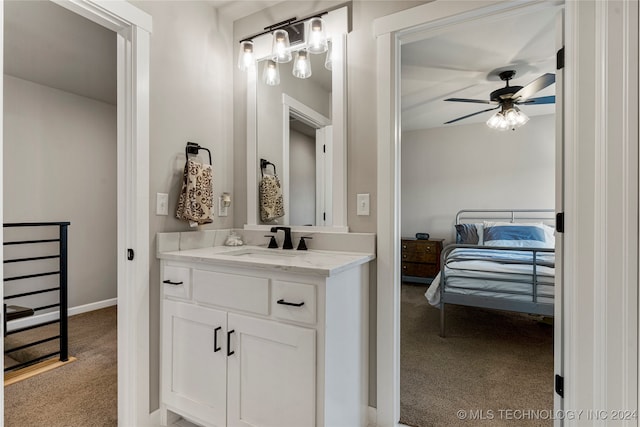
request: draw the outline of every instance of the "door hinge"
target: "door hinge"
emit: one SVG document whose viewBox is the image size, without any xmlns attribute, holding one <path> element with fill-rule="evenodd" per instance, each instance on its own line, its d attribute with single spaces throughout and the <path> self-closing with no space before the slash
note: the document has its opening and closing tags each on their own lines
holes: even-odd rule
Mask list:
<svg viewBox="0 0 640 427">
<path fill-rule="evenodd" d="M 558 395 L 563 398 L 564 396 L 564 377 L 561 376 L 557 374 L 555 376 L 555 390 Z"/>
<path fill-rule="evenodd" d="M 564 68 L 565 60 L 565 48 L 563 47 L 557 51 L 556 58 L 556 69 L 559 70 Z"/>
<path fill-rule="evenodd" d="M 556 214 L 556 231 L 560 233 L 564 233 L 564 212 L 561 212 Z"/>
<path fill-rule="evenodd" d="M 130 248 L 128 248 L 127 251 L 127 259 L 130 261 L 134 259 L 134 250 Z"/>
<path fill-rule="evenodd" d="M 323 153 L 326 153 L 326 145 L 323 144 Z"/>
<path fill-rule="evenodd" d="M 323 212 L 323 221 L 326 221 L 326 212 Z"/>
</svg>

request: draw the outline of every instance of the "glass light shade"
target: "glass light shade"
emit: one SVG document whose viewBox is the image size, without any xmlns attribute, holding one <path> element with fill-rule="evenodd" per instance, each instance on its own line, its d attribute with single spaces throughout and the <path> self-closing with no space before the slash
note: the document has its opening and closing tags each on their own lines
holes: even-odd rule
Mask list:
<svg viewBox="0 0 640 427">
<path fill-rule="evenodd" d="M 328 49 L 328 43 L 325 30 L 325 25 L 323 19 L 319 17 L 315 17 L 308 20 L 307 39 L 307 51 L 313 54 L 320 54 L 326 52 Z"/>
<path fill-rule="evenodd" d="M 289 35 L 286 30 L 281 29 L 274 31 L 273 35 L 272 54 L 272 58 L 275 62 L 280 63 L 286 63 L 291 61 L 292 55 L 290 49 Z"/>
<path fill-rule="evenodd" d="M 255 66 L 253 41 L 245 40 L 240 43 L 240 49 L 238 57 L 238 67 L 241 71 L 245 71 Z"/>
<path fill-rule="evenodd" d="M 293 67 L 293 75 L 298 78 L 304 79 L 308 78 L 312 75 L 312 71 L 311 66 L 309 54 L 306 50 L 302 49 L 297 52 Z"/>
<path fill-rule="evenodd" d="M 266 60 L 263 71 L 263 82 L 270 86 L 277 86 L 280 82 L 280 78 L 279 74 L 278 63 L 272 60 Z"/>
<path fill-rule="evenodd" d="M 331 71 L 334 57 L 333 59 L 333 54 L 334 50 L 332 44 L 329 44 L 328 52 L 327 52 L 324 66 L 327 70 Z"/>
<path fill-rule="evenodd" d="M 529 121 L 529 117 L 520 111 L 517 107 L 513 107 L 496 113 L 488 119 L 486 123 L 488 127 L 499 130 L 515 129 L 525 124 Z"/>
</svg>

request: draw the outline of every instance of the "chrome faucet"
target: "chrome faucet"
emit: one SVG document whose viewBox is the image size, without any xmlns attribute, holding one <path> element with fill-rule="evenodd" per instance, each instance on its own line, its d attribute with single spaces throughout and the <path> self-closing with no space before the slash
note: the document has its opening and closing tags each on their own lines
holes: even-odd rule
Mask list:
<svg viewBox="0 0 640 427">
<path fill-rule="evenodd" d="M 289 227 L 283 227 L 280 226 L 276 227 L 272 227 L 270 231 L 273 233 L 277 233 L 278 230 L 283 230 L 284 232 L 284 240 L 282 249 L 293 249 L 293 246 L 291 236 L 291 228 Z"/>
</svg>

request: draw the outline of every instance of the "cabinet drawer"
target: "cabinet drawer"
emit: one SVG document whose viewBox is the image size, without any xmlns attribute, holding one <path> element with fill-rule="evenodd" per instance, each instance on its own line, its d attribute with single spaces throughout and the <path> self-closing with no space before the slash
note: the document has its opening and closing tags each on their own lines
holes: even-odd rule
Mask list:
<svg viewBox="0 0 640 427">
<path fill-rule="evenodd" d="M 265 315 L 269 315 L 269 279 L 193 269 L 193 297 L 196 302 L 215 305 Z"/>
<path fill-rule="evenodd" d="M 402 275 L 422 277 L 435 277 L 439 269 L 437 265 L 433 264 L 408 263 L 402 262 Z"/>
<path fill-rule="evenodd" d="M 312 324 L 316 324 L 316 287 L 313 285 L 281 281 L 272 281 L 271 311 L 276 318 Z"/>
<path fill-rule="evenodd" d="M 162 283 L 164 296 L 174 297 L 184 299 L 191 299 L 191 269 L 187 267 L 165 266 L 163 272 Z"/>
</svg>

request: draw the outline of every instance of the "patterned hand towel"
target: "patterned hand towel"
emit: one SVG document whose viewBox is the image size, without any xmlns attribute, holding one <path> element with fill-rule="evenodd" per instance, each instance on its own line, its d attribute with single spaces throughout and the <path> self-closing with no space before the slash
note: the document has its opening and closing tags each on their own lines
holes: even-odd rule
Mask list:
<svg viewBox="0 0 640 427">
<path fill-rule="evenodd" d="M 280 183 L 278 177 L 274 175 L 264 175 L 259 184 L 260 213 L 261 221 L 264 222 L 269 222 L 281 217 L 284 216 L 283 198 Z"/>
<path fill-rule="evenodd" d="M 213 214 L 212 165 L 204 165 L 193 160 L 188 159 L 185 165 L 182 187 L 179 198 L 176 214 L 176 218 L 202 224 L 211 223 Z"/>
</svg>

